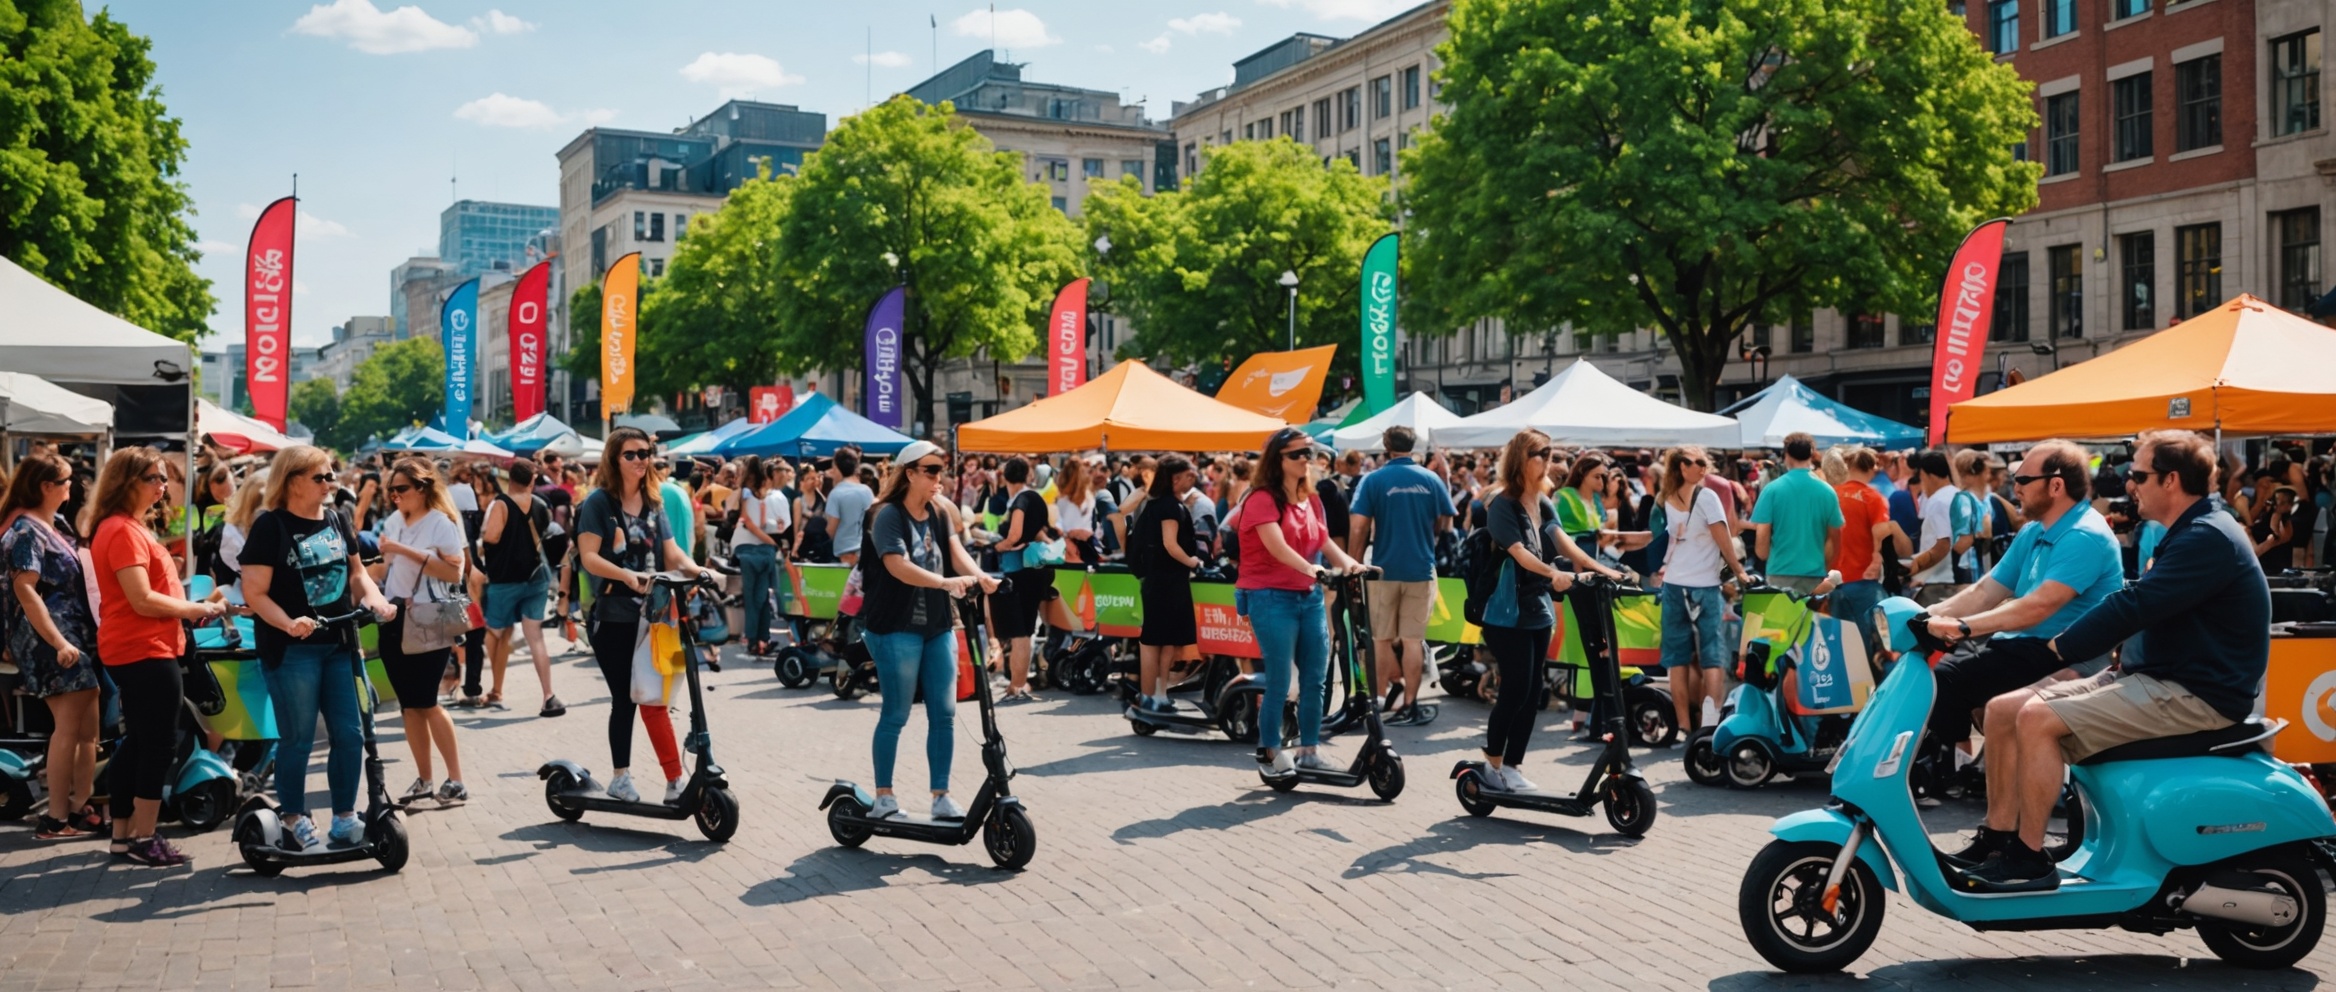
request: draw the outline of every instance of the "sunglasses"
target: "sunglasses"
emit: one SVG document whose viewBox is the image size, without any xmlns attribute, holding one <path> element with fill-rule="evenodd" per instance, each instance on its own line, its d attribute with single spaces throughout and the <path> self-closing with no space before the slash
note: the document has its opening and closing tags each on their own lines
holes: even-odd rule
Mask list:
<svg viewBox="0 0 2336 992">
<path fill-rule="evenodd" d="M 937 463 L 921 463 L 910 467 L 915 471 L 930 477 L 939 477 L 946 469 L 946 465 Z"/>
<path fill-rule="evenodd" d="M 2154 477 L 2162 476 L 2166 473 L 2161 473 L 2144 470 L 2134 469 L 2128 472 L 2129 483 L 2133 485 L 2145 485 Z"/>
<path fill-rule="evenodd" d="M 1282 457 L 1286 460 L 1290 460 L 1299 461 L 1308 460 L 1312 457 L 1309 452 L 1303 449 L 1293 449 L 1283 452 Z"/>
<path fill-rule="evenodd" d="M 164 484 L 168 481 L 166 475 L 159 473 L 149 473 L 141 477 L 141 481 L 146 484 L 159 485 Z"/>
<path fill-rule="evenodd" d="M 640 449 L 636 448 L 621 452 L 620 459 L 627 461 L 644 461 L 652 459 L 655 453 L 653 449 Z"/>
<path fill-rule="evenodd" d="M 2020 474 L 2015 474 L 2010 477 L 2016 486 L 2021 487 L 2034 483 L 2047 480 L 2054 476 L 2047 474 L 2032 475 Z M 2135 473 L 2138 475 L 2143 473 Z"/>
<path fill-rule="evenodd" d="M 42 484 L 45 486 L 65 486 L 70 484 L 72 480 L 70 476 L 60 478 L 56 478 L 45 480 Z"/>
<path fill-rule="evenodd" d="M 1553 452 L 1554 448 L 1541 448 L 1531 452 L 1528 456 L 1528 460 L 1539 459 L 1547 459 Z"/>
<path fill-rule="evenodd" d="M 319 485 L 332 483 L 336 479 L 336 475 L 331 472 L 320 472 L 307 476 L 311 481 Z"/>
<path fill-rule="evenodd" d="M 1689 465 L 1697 467 L 1709 467 L 1710 463 L 1707 459 L 1702 458 L 1684 459 L 1682 465 Z"/>
<path fill-rule="evenodd" d="M 417 487 L 407 484 L 392 484 L 385 489 L 391 496 L 401 496 L 409 492 L 414 491 Z"/>
</svg>

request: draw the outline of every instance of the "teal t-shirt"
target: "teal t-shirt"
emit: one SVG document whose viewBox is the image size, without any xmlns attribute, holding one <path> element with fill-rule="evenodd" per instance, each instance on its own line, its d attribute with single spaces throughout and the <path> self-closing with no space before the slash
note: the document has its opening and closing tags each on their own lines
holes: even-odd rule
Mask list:
<svg viewBox="0 0 2336 992">
<path fill-rule="evenodd" d="M 1824 546 L 1827 528 L 1840 528 L 1844 521 L 1836 491 L 1806 468 L 1792 470 L 1761 489 L 1755 504 L 1752 522 L 1772 527 L 1767 570 L 1770 575 L 1816 577 L 1826 574 Z"/>
<path fill-rule="evenodd" d="M 694 557 L 694 502 L 688 489 L 669 479 L 660 484 L 659 502 L 672 538 L 686 556 Z M 658 567 L 663 568 L 663 561 L 658 561 Z"/>
</svg>

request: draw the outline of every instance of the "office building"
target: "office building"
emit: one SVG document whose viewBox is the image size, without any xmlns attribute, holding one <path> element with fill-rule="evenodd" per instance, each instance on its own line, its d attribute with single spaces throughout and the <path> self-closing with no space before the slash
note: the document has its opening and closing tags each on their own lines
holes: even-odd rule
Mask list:
<svg viewBox="0 0 2336 992">
<path fill-rule="evenodd" d="M 951 103 L 959 118 L 991 141 L 998 150 L 1021 154 L 1027 179 L 1049 186 L 1052 205 L 1075 218 L 1080 214 L 1089 181 L 1138 177 L 1147 192 L 1176 188 L 1177 178 L 1173 141 L 1167 127 L 1145 118 L 1143 106 L 1123 103 L 1117 93 L 1024 79 L 1025 64 L 999 62 L 994 51 L 984 49 L 906 90 L 906 94 L 928 104 Z"/>
<path fill-rule="evenodd" d="M 1305 33 L 1293 35 L 1234 63 L 1234 82 L 1173 106 L 1173 127 L 1185 175 L 1204 169 L 1207 150 L 1239 140 L 1269 140 L 1282 136 L 1310 146 L 1326 161 L 1345 157 L 1367 176 L 1395 176 L 1400 167 L 1399 154 L 1441 108 L 1435 75 L 1442 66 L 1433 49 L 1447 37 L 1448 0 L 1420 5 L 1345 40 Z"/>
<path fill-rule="evenodd" d="M 525 268 L 527 244 L 545 231 L 559 228 L 558 208 L 462 199 L 446 208 L 441 215 L 438 257 L 462 276 L 477 276 L 493 270 L 516 271 Z"/>
<path fill-rule="evenodd" d="M 330 342 L 315 349 L 301 349 L 302 353 L 315 355 L 306 369 L 295 376 L 295 382 L 311 378 L 324 378 L 334 382 L 336 392 L 346 392 L 352 383 L 356 368 L 369 358 L 377 348 L 393 341 L 392 318 L 387 316 L 357 316 L 334 328 Z"/>
</svg>

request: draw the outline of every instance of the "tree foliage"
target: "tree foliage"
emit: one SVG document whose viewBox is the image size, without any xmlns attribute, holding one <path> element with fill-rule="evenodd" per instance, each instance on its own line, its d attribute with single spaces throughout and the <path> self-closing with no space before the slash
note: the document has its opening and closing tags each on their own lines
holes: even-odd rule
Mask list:
<svg viewBox="0 0 2336 992">
<path fill-rule="evenodd" d="M 1084 210 L 1088 241 L 1107 237 L 1110 247 L 1095 260 L 1096 276 L 1108 285 L 1108 309 L 1129 318 L 1138 331 L 1120 350 L 1123 355 L 1185 363 L 1283 349 L 1288 332 L 1288 292 L 1278 281 L 1285 270 L 1298 275 L 1297 345 L 1339 344 L 1338 367 L 1354 371 L 1359 355 L 1358 272 L 1371 242 L 1391 229 L 1386 179 L 1362 177 L 1348 160 L 1335 157 L 1326 167 L 1310 148 L 1279 137 L 1271 141 L 1246 141 L 1216 148 L 1182 190 L 1146 196 L 1134 178 L 1096 187 Z"/>
<path fill-rule="evenodd" d="M 189 342 L 203 333 L 214 304 L 209 281 L 196 275 L 191 202 L 178 176 L 186 145 L 155 84 L 149 43 L 104 12 L 85 20 L 78 0 L 0 0 L 0 254 L 84 300 L 154 332 Z"/>
<path fill-rule="evenodd" d="M 597 378 L 600 373 L 601 346 L 600 342 L 601 298 L 600 283 L 596 280 L 580 286 L 572 292 L 567 311 L 569 326 L 568 350 L 556 359 L 558 366 L 579 379 Z"/>
<path fill-rule="evenodd" d="M 1448 111 L 1406 156 L 1409 327 L 1449 329 L 1484 316 L 1505 318 L 1515 333 L 1560 326 L 1608 334 L 1652 325 L 1680 357 L 1689 402 L 1705 410 L 1738 336 L 1750 324 L 1777 322 L 1814 307 L 1920 315 L 1933 304 L 1946 260 L 1976 222 L 2033 206 L 2038 166 L 2012 160 L 2011 147 L 2037 125 L 2026 81 L 1982 50 L 1962 19 L 1934 0 L 1456 0 L 1441 54 Z"/>
<path fill-rule="evenodd" d="M 442 411 L 444 403 L 444 355 L 436 338 L 418 337 L 380 347 L 355 369 L 351 386 L 340 399 L 339 436 L 354 447 L 370 437 L 385 438 L 413 424 L 425 422 Z"/>
<path fill-rule="evenodd" d="M 791 180 L 763 177 L 747 181 L 733 191 L 719 210 L 694 217 L 654 293 L 644 290 L 635 366 L 643 394 L 671 394 L 716 384 L 735 391 L 771 382 L 779 373 L 780 353 L 772 334 L 772 316 L 779 311 L 778 272 L 773 256 L 794 187 Z M 596 300 L 593 345 L 598 343 Z"/>
<path fill-rule="evenodd" d="M 289 418 L 307 428 L 321 445 L 346 452 L 351 450 L 363 440 L 362 434 L 353 441 L 340 433 L 341 405 L 338 391 L 332 379 L 315 378 L 302 381 L 294 385 L 288 398 L 287 407 Z"/>
</svg>

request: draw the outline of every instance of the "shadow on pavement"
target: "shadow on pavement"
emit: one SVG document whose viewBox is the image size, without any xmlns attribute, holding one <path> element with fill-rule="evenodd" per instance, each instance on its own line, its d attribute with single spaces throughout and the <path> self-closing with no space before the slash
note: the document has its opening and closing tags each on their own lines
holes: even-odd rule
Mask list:
<svg viewBox="0 0 2336 992">
<path fill-rule="evenodd" d="M 2215 961 L 2164 955 L 2107 955 L 2095 957 L 2031 957 L 1934 960 L 1893 964 L 1858 975 L 1790 975 L 1777 972 L 1749 971 L 1715 978 L 1706 987 L 1713 992 L 1762 992 L 1787 989 L 1921 989 L 2021 987 L 2051 988 L 2059 992 L 2129 992 L 2134 989 L 2169 990 L 2309 990 L 2321 987 L 2321 977 L 2302 970 L 2252 971 L 2227 966 Z"/>
<path fill-rule="evenodd" d="M 1352 880 L 1394 870 L 1406 873 L 1443 875 L 1469 880 L 1507 877 L 1513 873 L 1472 873 L 1455 870 L 1432 861 L 1433 857 L 1458 853 L 1486 845 L 1513 847 L 1552 845 L 1577 854 L 1602 855 L 1636 846 L 1638 841 L 1611 833 L 1592 833 L 1546 823 L 1494 817 L 1481 818 L 1469 817 L 1446 820 L 1432 825 L 1423 837 L 1360 855 L 1341 877 Z"/>
<path fill-rule="evenodd" d="M 1197 748 L 1192 745 L 1233 743 L 1218 736 L 1169 735 L 1164 733 L 1145 742 L 1133 736 L 1109 737 L 1084 742 L 1077 746 L 1091 750 L 1078 755 L 1030 765 L 1018 766 L 1018 773 L 1041 777 L 1049 777 L 1118 770 L 1134 770 L 1219 765 L 1235 768 L 1248 754 L 1248 748 Z"/>
<path fill-rule="evenodd" d="M 943 884 L 965 886 L 993 884 L 1012 880 L 1017 873 L 999 870 L 985 863 L 953 861 L 936 854 L 902 854 L 830 847 L 807 854 L 790 864 L 785 875 L 750 887 L 739 899 L 748 906 L 786 905 L 833 895 L 908 885 Z M 931 880 L 899 877 L 913 870 L 935 876 Z M 982 857 L 978 843 L 962 848 L 972 858 Z"/>
<path fill-rule="evenodd" d="M 1139 840 L 1160 839 L 1190 830 L 1221 830 L 1253 823 L 1291 810 L 1304 803 L 1376 807 L 1386 805 L 1375 799 L 1363 799 L 1338 795 L 1302 792 L 1276 793 L 1261 786 L 1239 798 L 1214 805 L 1192 807 L 1164 817 L 1130 823 L 1114 831 L 1111 839 L 1126 846 Z"/>
<path fill-rule="evenodd" d="M 571 823 L 555 821 L 524 826 L 503 833 L 501 838 L 533 844 L 539 851 L 568 846 L 598 853 L 625 854 L 658 853 L 662 855 L 621 863 L 602 864 L 572 869 L 573 874 L 586 875 L 620 871 L 634 871 L 701 861 L 721 849 L 723 845 L 703 840 L 692 832 L 686 835 L 628 828 L 610 823 L 618 815 L 604 813 L 600 823 L 591 822 L 589 813 L 586 820 Z M 668 824 L 685 831 L 695 831 L 688 820 L 654 821 Z"/>
</svg>

